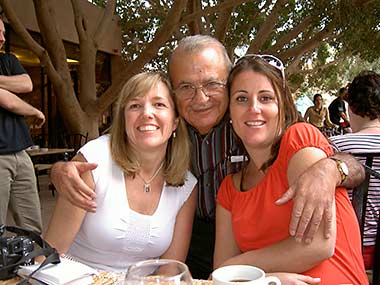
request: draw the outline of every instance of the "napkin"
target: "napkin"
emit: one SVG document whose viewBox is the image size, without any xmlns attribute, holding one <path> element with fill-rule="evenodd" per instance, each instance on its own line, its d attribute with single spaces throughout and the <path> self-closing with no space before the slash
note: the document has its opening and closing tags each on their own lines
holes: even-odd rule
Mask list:
<svg viewBox="0 0 380 285">
<path fill-rule="evenodd" d="M 94 275 L 98 275 L 98 271 L 80 262 L 72 260 L 71 258 L 63 257 L 60 258 L 61 262 L 58 264 L 49 264 L 44 267 L 38 271 L 33 275 L 33 279 L 37 280 L 49 285 L 88 285 L 92 283 Z M 28 266 L 21 266 L 17 273 L 22 277 L 25 277 L 38 268 L 40 264 L 35 264 Z"/>
</svg>

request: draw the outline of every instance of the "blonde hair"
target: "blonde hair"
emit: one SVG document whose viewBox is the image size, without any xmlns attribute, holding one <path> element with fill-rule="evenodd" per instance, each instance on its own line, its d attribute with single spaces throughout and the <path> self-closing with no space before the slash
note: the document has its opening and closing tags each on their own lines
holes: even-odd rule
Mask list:
<svg viewBox="0 0 380 285">
<path fill-rule="evenodd" d="M 166 75 L 160 72 L 144 72 L 133 76 L 126 82 L 121 91 L 116 106 L 115 114 L 110 131 L 110 140 L 111 154 L 113 159 L 124 172 L 129 176 L 134 177 L 141 167 L 138 154 L 134 148 L 132 148 L 125 130 L 126 121 L 125 123 L 124 111 L 125 107 L 130 100 L 137 97 L 144 97 L 154 87 L 161 82 L 167 87 L 174 106 L 175 106 L 171 85 Z M 175 107 L 175 115 L 179 120 L 178 126 L 176 130 L 176 137 L 171 136 L 169 139 L 165 156 L 164 171 L 165 180 L 168 185 L 177 186 L 183 185 L 185 181 L 186 175 L 190 165 L 190 143 L 186 126 L 182 118 L 178 114 L 177 108 Z"/>
</svg>

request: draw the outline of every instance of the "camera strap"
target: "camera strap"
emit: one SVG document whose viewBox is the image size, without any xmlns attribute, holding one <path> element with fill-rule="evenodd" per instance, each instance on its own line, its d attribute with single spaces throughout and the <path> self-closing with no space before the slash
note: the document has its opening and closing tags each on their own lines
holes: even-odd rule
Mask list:
<svg viewBox="0 0 380 285">
<path fill-rule="evenodd" d="M 2 229 L 15 233 L 19 236 L 24 236 L 28 237 L 40 247 L 40 248 L 34 250 L 28 253 L 15 263 L 0 268 L 2 270 L 10 270 L 11 268 L 15 268 L 29 260 L 30 260 L 38 256 L 45 256 L 46 258 L 37 269 L 27 276 L 21 281 L 17 283 L 17 285 L 26 284 L 33 275 L 36 272 L 46 265 L 51 263 L 56 264 L 60 262 L 59 255 L 55 248 L 53 248 L 36 233 L 35 232 L 18 227 L 14 226 L 4 226 Z"/>
<path fill-rule="evenodd" d="M 27 276 L 25 277 L 19 282 L 15 285 L 21 285 L 28 284 L 29 279 L 33 277 L 33 275 L 46 265 L 52 263 L 52 264 L 56 264 L 60 263 L 59 255 L 58 254 L 54 248 L 49 248 L 51 249 L 46 248 L 45 249 L 37 250 L 32 252 L 31 254 L 33 254 L 35 251 L 36 253 L 35 257 L 36 256 L 42 256 L 42 255 L 46 256 L 45 260 L 41 263 L 39 267 L 32 272 Z M 52 249 L 53 251 L 49 250 Z"/>
</svg>

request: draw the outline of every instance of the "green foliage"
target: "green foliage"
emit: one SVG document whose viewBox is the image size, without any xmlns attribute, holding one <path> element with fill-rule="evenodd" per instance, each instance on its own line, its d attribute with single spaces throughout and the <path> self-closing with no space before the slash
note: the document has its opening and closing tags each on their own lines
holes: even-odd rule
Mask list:
<svg viewBox="0 0 380 285">
<path fill-rule="evenodd" d="M 327 91 L 332 90 L 336 90 L 343 86 L 345 86 L 348 82 L 352 81 L 354 77 L 364 70 L 371 70 L 380 73 L 380 59 L 375 60 L 371 62 L 364 60 L 357 56 L 345 57 L 339 64 L 329 66 L 328 68 L 323 69 L 314 69 L 315 73 L 311 75 L 308 79 L 308 83 L 307 88 L 315 87 Z"/>
<path fill-rule="evenodd" d="M 362 58 L 371 62 L 375 60 L 379 57 L 380 45 L 380 1 L 364 1 L 368 4 L 359 7 L 353 6 L 346 7 L 346 13 L 342 14 L 342 18 L 346 24 L 346 32 L 342 36 L 340 40 L 342 43 L 342 50 L 348 50 L 353 54 L 358 55 Z"/>
<path fill-rule="evenodd" d="M 300 57 L 298 68 L 294 70 L 289 78 L 293 87 L 305 90 L 312 87 L 318 87 L 326 90 L 335 89 L 350 80 L 358 70 L 374 63 L 380 57 L 380 0 L 289 0 L 279 7 L 279 15 L 274 27 L 260 48 L 262 53 L 286 37 L 307 18 L 311 21 L 306 25 L 302 26 L 301 32 L 278 48 L 275 53 L 279 56 L 312 41 L 321 31 L 327 29 L 329 38 L 319 39 L 312 49 L 300 49 L 300 54 L 291 54 L 284 58 L 286 66 L 290 66 L 295 58 Z M 126 62 L 133 62 L 145 49 L 148 43 L 154 39 L 157 31 L 165 21 L 169 10 L 173 7 L 174 0 L 162 1 L 151 1 L 143 0 L 129 1 L 117 0 L 117 12 L 121 19 L 121 25 L 123 33 L 123 55 Z M 229 25 L 225 31 L 225 46 L 229 51 L 246 49 L 256 38 L 258 31 L 265 25 L 275 6 L 276 0 L 252 0 L 245 3 L 236 5 L 231 13 Z M 178 40 L 189 34 L 189 27 L 185 24 L 177 28 L 176 32 L 170 35 L 170 40 L 159 49 L 159 53 L 154 60 L 145 66 L 150 69 L 165 69 L 168 56 Z M 203 33 L 214 35 L 220 10 L 216 9 L 211 13 L 206 13 L 200 18 L 194 17 L 194 21 L 198 21 Z M 220 7 L 226 0 L 195 0 L 205 9 L 211 7 Z M 96 5 L 104 5 L 106 0 L 92 0 Z M 190 12 L 185 9 L 182 16 L 188 16 Z M 332 60 L 336 64 L 329 64 Z"/>
</svg>

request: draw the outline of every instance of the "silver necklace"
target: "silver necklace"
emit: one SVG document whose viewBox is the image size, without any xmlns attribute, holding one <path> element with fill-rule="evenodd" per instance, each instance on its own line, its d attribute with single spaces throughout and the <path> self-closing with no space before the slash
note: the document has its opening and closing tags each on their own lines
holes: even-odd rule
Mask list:
<svg viewBox="0 0 380 285">
<path fill-rule="evenodd" d="M 164 164 L 164 162 L 162 162 L 158 169 L 155 172 L 151 177 L 151 178 L 146 181 L 140 174 L 141 173 L 136 174 L 140 177 L 144 184 L 143 187 L 143 191 L 146 193 L 150 192 L 150 183 L 155 179 L 159 172 L 162 168 Z"/>
</svg>

